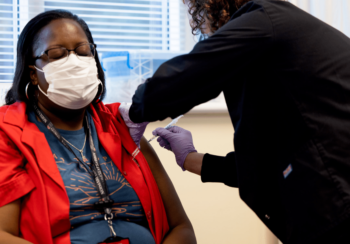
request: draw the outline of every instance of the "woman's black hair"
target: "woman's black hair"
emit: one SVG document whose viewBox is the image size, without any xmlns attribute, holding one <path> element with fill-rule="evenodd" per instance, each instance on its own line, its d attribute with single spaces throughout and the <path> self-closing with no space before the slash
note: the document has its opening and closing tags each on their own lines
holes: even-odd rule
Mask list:
<svg viewBox="0 0 350 244">
<path fill-rule="evenodd" d="M 44 12 L 31 19 L 24 28 L 19 37 L 17 45 L 17 60 L 13 83 L 11 88 L 6 95 L 5 100 L 7 105 L 13 104 L 17 101 L 22 101 L 28 103 L 29 101 L 26 96 L 25 91 L 26 86 L 30 81 L 30 70 L 29 65 L 34 65 L 33 58 L 33 48 L 35 45 L 38 38 L 38 34 L 40 30 L 54 20 L 61 19 L 70 19 L 76 21 L 84 31 L 90 43 L 94 43 L 90 30 L 85 21 L 68 11 L 64 10 L 52 10 L 50 11 Z M 102 95 L 100 97 L 102 101 L 106 91 L 104 73 L 99 60 L 98 54 L 96 51 L 95 58 L 98 70 L 98 77 L 101 81 L 103 85 Z M 28 89 L 28 95 L 33 94 L 33 89 Z M 101 91 L 101 86 L 98 92 L 99 95 Z"/>
</svg>

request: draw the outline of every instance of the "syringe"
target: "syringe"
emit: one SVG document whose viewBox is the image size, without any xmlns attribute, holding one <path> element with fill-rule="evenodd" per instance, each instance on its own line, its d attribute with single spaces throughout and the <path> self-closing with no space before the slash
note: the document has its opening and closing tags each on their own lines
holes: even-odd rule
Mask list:
<svg viewBox="0 0 350 244">
<path fill-rule="evenodd" d="M 169 124 L 164 127 L 164 129 L 168 129 L 177 123 L 180 118 L 184 116 L 182 115 L 179 116 L 171 121 Z M 157 135 L 153 136 L 148 142 L 150 142 L 159 136 Z"/>
</svg>

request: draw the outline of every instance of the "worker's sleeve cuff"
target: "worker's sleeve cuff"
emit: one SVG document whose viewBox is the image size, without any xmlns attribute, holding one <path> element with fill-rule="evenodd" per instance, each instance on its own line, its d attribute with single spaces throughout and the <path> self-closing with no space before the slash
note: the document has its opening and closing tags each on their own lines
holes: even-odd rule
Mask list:
<svg viewBox="0 0 350 244">
<path fill-rule="evenodd" d="M 235 154 L 236 153 L 232 152 L 225 157 L 212 155 L 210 154 L 205 154 L 203 160 L 201 172 L 201 178 L 202 182 L 220 182 L 232 187 L 238 187 L 238 181 Z"/>
</svg>

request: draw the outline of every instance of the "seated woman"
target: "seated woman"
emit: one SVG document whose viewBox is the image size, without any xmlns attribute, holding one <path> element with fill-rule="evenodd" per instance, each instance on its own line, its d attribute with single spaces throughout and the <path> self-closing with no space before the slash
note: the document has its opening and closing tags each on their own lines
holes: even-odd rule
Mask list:
<svg viewBox="0 0 350 244">
<path fill-rule="evenodd" d="M 55 10 L 40 14 L 31 20 L 22 31 L 18 41 L 16 70 L 13 85 L 6 97 L 6 105 L 0 108 L 0 243 L 71 244 L 122 243 L 140 244 L 167 243 L 196 243 L 194 232 L 172 184 L 155 153 L 145 139 L 141 139 L 141 151 L 130 135 L 129 131 L 118 110 L 119 104 L 104 105 L 101 100 L 104 94 L 104 76 L 89 28 L 83 20 L 67 11 Z"/>
</svg>

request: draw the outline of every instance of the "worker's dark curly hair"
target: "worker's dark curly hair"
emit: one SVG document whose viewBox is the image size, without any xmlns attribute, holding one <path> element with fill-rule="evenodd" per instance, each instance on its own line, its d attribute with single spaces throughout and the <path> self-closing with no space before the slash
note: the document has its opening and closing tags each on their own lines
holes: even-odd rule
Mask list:
<svg viewBox="0 0 350 244">
<path fill-rule="evenodd" d="M 189 8 L 188 12 L 192 18 L 191 22 L 192 34 L 195 35 L 202 31 L 204 26 L 203 26 L 206 20 L 208 21 L 208 26 L 210 27 L 210 31 L 213 33 L 218 29 L 228 22 L 231 16 L 238 8 L 237 3 L 236 5 L 236 0 L 184 0 L 184 3 L 188 4 Z M 240 1 L 248 2 L 250 0 L 237 0 L 237 2 Z"/>
<path fill-rule="evenodd" d="M 191 25 L 192 30 L 192 34 L 197 35 L 201 30 L 202 32 L 204 22 L 207 20 L 211 33 L 213 33 L 229 21 L 234 12 L 251 0 L 183 0 L 185 4 L 188 4 L 189 8 L 189 13 L 192 18 Z"/>
</svg>

